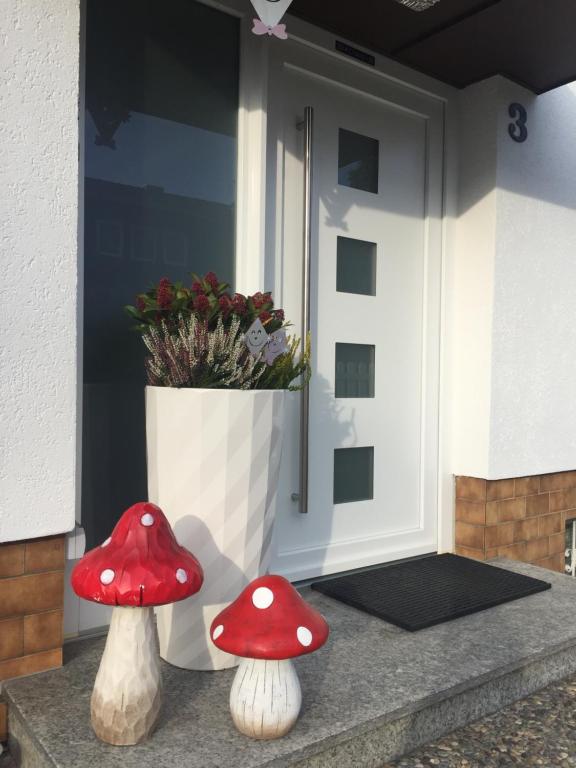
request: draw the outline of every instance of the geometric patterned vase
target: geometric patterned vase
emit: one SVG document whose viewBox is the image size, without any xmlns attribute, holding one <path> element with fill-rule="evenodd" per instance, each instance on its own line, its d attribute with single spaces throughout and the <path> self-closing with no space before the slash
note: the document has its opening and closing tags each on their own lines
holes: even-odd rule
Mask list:
<svg viewBox="0 0 576 768">
<path fill-rule="evenodd" d="M 236 597 L 251 580 L 267 572 L 271 556 L 272 536 L 282 444 L 285 392 L 281 390 L 251 390 L 183 389 L 147 386 L 146 393 L 148 500 L 159 505 L 171 524 L 178 542 L 196 556 L 204 571 L 204 583 L 200 591 L 189 599 L 156 609 L 161 658 L 178 667 L 194 670 L 217 670 L 235 666 L 239 660 L 213 646 L 208 633 L 213 618 Z"/>
</svg>

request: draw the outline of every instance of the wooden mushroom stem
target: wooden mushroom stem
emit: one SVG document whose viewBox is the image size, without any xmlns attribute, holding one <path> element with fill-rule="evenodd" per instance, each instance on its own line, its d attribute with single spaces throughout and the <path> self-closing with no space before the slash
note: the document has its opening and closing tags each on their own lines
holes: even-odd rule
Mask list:
<svg viewBox="0 0 576 768">
<path fill-rule="evenodd" d="M 153 729 L 159 714 L 161 703 L 161 678 L 157 636 L 152 607 L 122 607 L 118 606 L 113 609 L 111 622 L 106 644 L 96 679 L 91 701 L 91 717 L 94 730 L 97 736 L 104 741 L 116 745 L 134 745 L 146 738 Z"/>
<path fill-rule="evenodd" d="M 301 691 L 298 677 L 291 660 L 268 660 L 243 658 L 240 662 L 232 687 L 230 697 L 230 707 L 233 720 L 239 731 L 255 739 L 273 739 L 285 735 L 294 725 L 298 717 L 301 705 Z"/>
</svg>

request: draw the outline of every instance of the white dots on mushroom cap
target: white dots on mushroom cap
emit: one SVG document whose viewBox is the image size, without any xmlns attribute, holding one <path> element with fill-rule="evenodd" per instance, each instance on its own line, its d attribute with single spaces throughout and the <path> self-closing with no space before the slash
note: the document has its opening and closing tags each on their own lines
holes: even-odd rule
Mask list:
<svg viewBox="0 0 576 768">
<path fill-rule="evenodd" d="M 217 640 L 222 634 L 224 631 L 224 627 L 223 625 L 219 625 L 214 628 L 212 638 L 213 636 L 213 640 Z"/>
<path fill-rule="evenodd" d="M 274 595 L 271 589 L 267 587 L 258 587 L 254 592 L 252 596 L 252 601 L 255 607 L 259 609 L 266 609 L 271 606 L 274 600 Z"/>
<path fill-rule="evenodd" d="M 308 628 L 303 626 L 298 626 L 296 634 L 297 634 L 297 638 L 300 644 L 305 647 L 309 647 L 311 645 L 313 637 L 311 632 Z"/>
<path fill-rule="evenodd" d="M 154 523 L 154 516 L 150 513 L 146 513 L 141 516 L 141 517 L 140 521 L 143 526 L 148 527 L 152 526 Z"/>
<path fill-rule="evenodd" d="M 105 548 L 106 547 L 110 544 L 111 540 L 111 537 L 109 537 L 101 544 L 101 548 Z"/>
<path fill-rule="evenodd" d="M 178 568 L 176 572 L 176 578 L 179 583 L 183 584 L 187 582 L 188 580 L 188 576 L 187 572 L 183 569 L 182 568 Z"/>
<path fill-rule="evenodd" d="M 100 577 L 101 584 L 108 585 L 114 580 L 115 574 L 114 570 L 110 569 L 106 569 L 101 572 Z"/>
</svg>

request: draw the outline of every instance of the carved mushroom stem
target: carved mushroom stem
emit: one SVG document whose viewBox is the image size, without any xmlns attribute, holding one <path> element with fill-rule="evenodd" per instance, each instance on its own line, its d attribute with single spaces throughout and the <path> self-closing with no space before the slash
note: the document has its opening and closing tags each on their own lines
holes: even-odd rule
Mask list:
<svg viewBox="0 0 576 768">
<path fill-rule="evenodd" d="M 283 736 L 290 731 L 298 717 L 301 705 L 301 691 L 297 674 L 290 659 L 282 660 L 270 660 L 242 658 L 233 682 L 230 697 L 230 707 L 233 720 L 238 730 L 246 735 L 256 739 L 273 739 Z"/>
<path fill-rule="evenodd" d="M 107 641 L 96 678 L 91 701 L 91 717 L 94 730 L 97 736 L 104 741 L 116 745 L 134 745 L 145 739 L 153 729 L 159 715 L 161 704 L 161 677 L 157 635 L 152 607 L 123 607 L 117 606 L 113 610 Z"/>
</svg>

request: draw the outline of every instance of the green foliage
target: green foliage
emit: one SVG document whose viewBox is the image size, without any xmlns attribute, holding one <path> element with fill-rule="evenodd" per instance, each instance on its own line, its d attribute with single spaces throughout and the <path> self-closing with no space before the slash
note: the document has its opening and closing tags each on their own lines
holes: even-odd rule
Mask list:
<svg viewBox="0 0 576 768">
<path fill-rule="evenodd" d="M 308 333 L 303 354 L 298 359 L 298 350 L 302 341 L 296 337 L 288 337 L 288 352 L 279 356 L 272 366 L 267 366 L 267 368 L 259 379 L 257 389 L 287 389 L 291 391 L 297 391 L 301 389 L 309 382 L 311 374 L 310 362 L 311 352 L 310 336 Z M 301 379 L 297 385 L 291 383 L 299 378 Z"/>
</svg>

